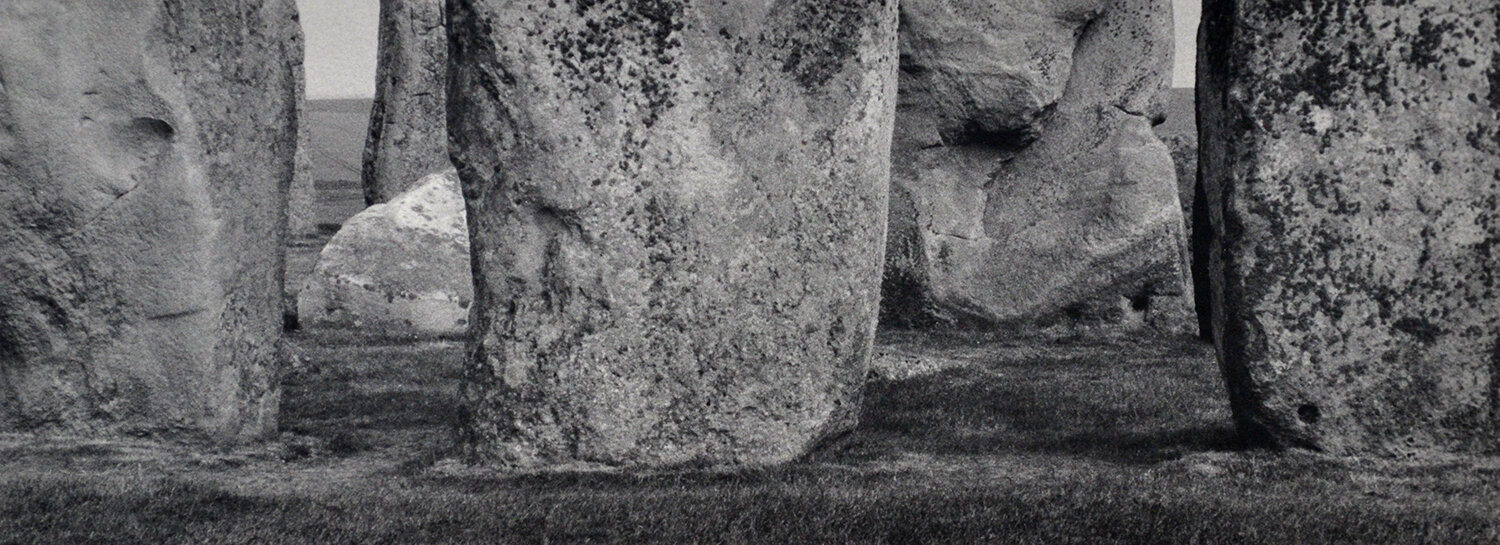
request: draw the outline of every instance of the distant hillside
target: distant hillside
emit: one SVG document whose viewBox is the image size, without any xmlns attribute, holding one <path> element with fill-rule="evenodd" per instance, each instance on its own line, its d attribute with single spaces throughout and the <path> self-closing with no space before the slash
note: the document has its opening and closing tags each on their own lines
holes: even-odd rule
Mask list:
<svg viewBox="0 0 1500 545">
<path fill-rule="evenodd" d="M 360 177 L 360 168 L 372 99 L 327 99 L 323 100 L 309 100 L 307 104 L 307 114 L 312 133 L 310 154 L 314 164 L 315 180 L 357 181 Z"/>
</svg>

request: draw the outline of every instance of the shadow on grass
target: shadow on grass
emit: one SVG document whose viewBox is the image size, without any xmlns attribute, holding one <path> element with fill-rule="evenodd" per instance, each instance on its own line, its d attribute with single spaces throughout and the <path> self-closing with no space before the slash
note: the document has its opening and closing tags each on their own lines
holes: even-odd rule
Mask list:
<svg viewBox="0 0 1500 545">
<path fill-rule="evenodd" d="M 282 431 L 312 437 L 324 443 L 329 453 L 342 456 L 383 447 L 406 446 L 416 438 L 424 449 L 446 441 L 457 414 L 456 398 L 462 355 L 461 342 L 440 338 L 415 339 L 334 329 L 314 329 L 299 333 L 297 342 L 307 349 L 304 366 L 288 376 L 283 382 Z"/>
<path fill-rule="evenodd" d="M 1193 452 L 1218 451 L 1241 448 L 1221 394 L 1220 380 L 1205 351 L 1183 341 L 1165 340 L 1142 353 L 1141 347 L 1104 343 L 1061 343 L 1059 354 L 1018 357 L 1001 351 L 972 353 L 968 364 L 902 380 L 875 379 L 868 384 L 860 426 L 848 436 L 828 446 L 833 457 L 856 461 L 890 457 L 905 452 L 939 455 L 1041 454 L 1079 456 L 1120 463 L 1153 464 Z"/>
<path fill-rule="evenodd" d="M 291 464 L 150 474 L 127 471 L 92 475 L 64 472 L 0 475 L 0 543 L 886 543 L 1310 543 L 1493 543 L 1497 526 L 1488 490 L 1463 466 L 1437 470 L 1414 483 L 1361 480 L 1340 462 L 1316 457 L 1266 463 L 1248 459 L 1215 462 L 1218 473 L 1183 471 L 1181 466 L 1142 467 L 1150 462 L 1226 447 L 1232 438 L 1216 372 L 1202 350 L 1103 343 L 1062 343 L 1051 348 L 1001 344 L 955 345 L 941 357 L 955 365 L 909 379 L 871 381 L 860 427 L 803 463 L 732 471 L 691 468 L 650 472 L 581 472 L 483 476 L 436 476 L 430 459 L 414 470 L 351 475 Z M 375 447 L 439 443 L 451 422 L 462 352 L 456 343 L 373 344 L 351 336 L 308 340 L 309 365 L 286 380 L 285 425 L 322 440 L 343 469 L 376 459 L 418 459 L 421 450 Z M 942 460 L 906 465 L 861 464 L 911 454 L 985 457 L 944 472 Z M 1432 492 L 1451 482 L 1457 502 L 1435 501 Z M 920 359 L 939 351 L 920 344 L 910 352 Z M 1393 501 L 1370 501 L 1370 485 Z"/>
<path fill-rule="evenodd" d="M 973 456 L 1028 453 L 1084 457 L 1116 463 L 1153 464 L 1194 452 L 1219 451 L 1238 447 L 1217 374 L 1207 350 L 1186 339 L 1071 339 L 1013 342 L 992 339 L 905 337 L 920 358 L 939 352 L 961 356 L 964 364 L 903 380 L 871 379 L 858 429 L 811 455 L 808 460 L 858 463 L 910 454 Z M 309 368 L 288 378 L 283 403 L 283 430 L 327 440 L 330 453 L 351 453 L 397 444 L 413 434 L 444 443 L 457 415 L 456 396 L 462 365 L 462 343 L 443 339 L 410 340 L 343 329 L 300 333 L 300 343 L 309 348 Z"/>
</svg>

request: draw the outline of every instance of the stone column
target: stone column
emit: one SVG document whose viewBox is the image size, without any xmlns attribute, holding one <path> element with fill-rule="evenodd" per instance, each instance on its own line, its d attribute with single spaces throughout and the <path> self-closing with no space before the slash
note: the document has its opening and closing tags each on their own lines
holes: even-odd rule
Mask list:
<svg viewBox="0 0 1500 545">
<path fill-rule="evenodd" d="M 367 204 L 383 203 L 406 191 L 428 174 L 449 169 L 446 109 L 446 68 L 448 45 L 443 23 L 443 0 L 381 0 L 376 90 L 363 159 L 362 181 Z"/>
<path fill-rule="evenodd" d="M 226 443 L 255 438 L 275 432 L 285 205 L 293 167 L 301 40 L 293 0 L 242 2 L 233 10 L 194 0 L 9 0 L 0 4 L 0 177 L 0 429 L 199 436 Z"/>
<path fill-rule="evenodd" d="M 293 239 L 307 237 L 317 234 L 316 208 L 316 194 L 314 165 L 310 157 L 311 141 L 310 119 L 305 113 L 305 107 L 299 107 L 297 147 L 295 163 L 296 167 L 294 178 L 289 191 L 288 220 L 288 233 Z"/>
<path fill-rule="evenodd" d="M 655 465 L 689 462 L 759 464 L 786 461 L 854 424 L 873 340 L 884 235 L 896 65 L 894 0 L 749 0 L 731 3 L 460 0 L 450 2 L 451 61 L 450 132 L 467 203 L 476 280 L 469 368 L 464 392 L 466 445 L 477 457 L 519 467 L 584 462 Z"/>
<path fill-rule="evenodd" d="M 1215 335 L 1238 426 L 1250 439 L 1283 447 L 1305 447 L 1332 453 L 1400 457 L 1446 452 L 1494 452 L 1500 445 L 1500 172 L 1500 6 L 1490 0 L 1273 2 L 1268 0 L 1206 1 L 1198 75 L 1202 171 L 1212 237 L 1208 258 L 1212 271 Z"/>
<path fill-rule="evenodd" d="M 910 0 L 901 2 L 901 68 L 884 301 L 885 320 L 898 325 L 1041 326 L 1068 323 L 1141 324 L 1181 330 L 1191 322 L 1183 261 L 1183 223 L 1170 151 L 1150 128 L 1161 116 L 1172 63 L 1172 10 L 1169 0 L 1076 0 L 1045 2 L 1006 0 Z"/>
</svg>

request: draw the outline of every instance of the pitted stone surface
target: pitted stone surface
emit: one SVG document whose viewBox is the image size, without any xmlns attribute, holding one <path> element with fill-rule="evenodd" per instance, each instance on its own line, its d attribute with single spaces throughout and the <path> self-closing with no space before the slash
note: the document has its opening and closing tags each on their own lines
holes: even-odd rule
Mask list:
<svg viewBox="0 0 1500 545">
<path fill-rule="evenodd" d="M 233 11 L 205 2 L 165 1 L 8 0 L 0 4 L 0 180 L 0 429 L 108 433 L 199 435 L 228 443 L 274 433 L 279 392 L 277 349 L 281 333 L 281 263 L 287 190 L 293 170 L 302 41 L 292 0 L 243 2 Z"/>
<path fill-rule="evenodd" d="M 451 170 L 425 177 L 409 190 L 388 202 L 372 206 L 349 219 L 323 248 L 316 266 L 298 297 L 298 320 L 305 325 L 340 325 L 387 332 L 458 335 L 467 331 L 468 309 L 472 301 L 472 283 L 464 205 L 456 174 Z"/>
<path fill-rule="evenodd" d="M 1239 0 L 1205 3 L 1199 76 L 1204 182 L 1213 238 L 1208 257 L 1213 273 L 1216 338 L 1241 431 L 1259 441 L 1344 454 L 1404 456 L 1446 452 L 1496 452 L 1500 444 L 1500 226 L 1500 6 L 1488 0 L 1289 3 Z"/>
<path fill-rule="evenodd" d="M 448 43 L 443 20 L 443 0 L 381 0 L 376 90 L 363 159 L 362 181 L 367 204 L 383 203 L 408 190 L 425 175 L 450 168 L 446 131 L 446 68 Z"/>
<path fill-rule="evenodd" d="M 1065 322 L 1158 324 L 1171 330 L 1192 317 L 1160 298 L 1184 298 L 1182 217 L 1176 197 L 1173 164 L 1168 149 L 1150 130 L 1153 119 L 1160 117 L 1171 64 L 1172 33 L 1171 6 L 1167 0 L 1079 0 L 1041 3 L 1010 0 L 912 0 L 901 3 L 901 73 L 883 309 L 885 319 L 893 324 L 1044 325 Z"/>
<path fill-rule="evenodd" d="M 896 64 L 894 0 L 753 0 L 731 3 L 460 0 L 449 3 L 454 66 L 451 136 L 469 210 L 476 279 L 476 312 L 465 398 L 465 442 L 477 457 L 517 467 L 592 461 L 603 464 L 770 463 L 788 460 L 854 423 L 873 343 L 886 209 Z"/>
</svg>

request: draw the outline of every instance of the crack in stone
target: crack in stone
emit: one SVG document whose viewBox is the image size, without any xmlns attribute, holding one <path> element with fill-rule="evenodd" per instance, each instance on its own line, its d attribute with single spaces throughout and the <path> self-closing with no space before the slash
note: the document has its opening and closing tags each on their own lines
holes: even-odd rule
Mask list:
<svg viewBox="0 0 1500 545">
<path fill-rule="evenodd" d="M 186 317 L 206 312 L 206 309 L 199 308 L 182 311 L 166 313 L 148 316 L 147 319 L 153 321 L 168 320 Z"/>
<path fill-rule="evenodd" d="M 141 185 L 138 180 L 134 185 L 115 196 L 113 199 L 87 220 L 79 226 L 79 230 L 84 230 L 100 220 L 123 199 L 137 189 Z"/>
<path fill-rule="evenodd" d="M 1113 107 L 1118 110 L 1126 114 L 1131 116 L 1145 118 L 1150 119 L 1150 116 L 1143 112 L 1133 111 L 1125 106 L 1121 104 L 1114 104 Z"/>
</svg>

